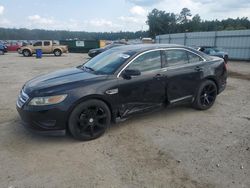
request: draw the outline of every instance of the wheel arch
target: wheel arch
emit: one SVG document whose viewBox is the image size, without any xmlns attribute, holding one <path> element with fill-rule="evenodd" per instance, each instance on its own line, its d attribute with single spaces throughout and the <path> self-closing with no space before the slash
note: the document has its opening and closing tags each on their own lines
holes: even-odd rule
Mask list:
<svg viewBox="0 0 250 188">
<path fill-rule="evenodd" d="M 53 53 L 57 50 L 59 50 L 62 54 L 63 52 L 64 51 L 60 48 L 58 47 L 53 49 Z"/>
<path fill-rule="evenodd" d="M 209 76 L 205 78 L 204 77 L 203 82 L 205 80 L 209 80 L 214 82 L 216 86 L 217 91 L 217 95 L 219 91 L 219 86 L 218 82 L 216 78 L 211 76 Z"/>
<path fill-rule="evenodd" d="M 104 98 L 103 96 L 99 95 L 87 95 L 89 96 L 85 96 L 79 99 L 71 105 L 71 106 L 67 112 L 67 122 L 66 127 L 68 127 L 68 120 L 71 113 L 74 109 L 76 106 L 85 101 L 90 100 L 99 100 L 105 103 L 108 107 L 110 111 L 111 115 L 111 121 L 113 122 L 115 118 L 114 108 L 112 106 L 111 102 Z"/>
<path fill-rule="evenodd" d="M 21 49 L 22 53 L 26 50 L 27 52 L 28 50 L 31 55 L 33 52 L 30 48 L 29 48 L 25 48 Z"/>
</svg>

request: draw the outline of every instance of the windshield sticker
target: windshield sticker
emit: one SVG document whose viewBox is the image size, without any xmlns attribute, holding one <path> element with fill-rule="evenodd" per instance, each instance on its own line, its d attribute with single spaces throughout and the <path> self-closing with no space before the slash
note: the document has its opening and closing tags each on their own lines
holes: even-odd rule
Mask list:
<svg viewBox="0 0 250 188">
<path fill-rule="evenodd" d="M 130 55 L 126 54 L 119 54 L 119 57 L 126 59 L 130 57 Z"/>
</svg>

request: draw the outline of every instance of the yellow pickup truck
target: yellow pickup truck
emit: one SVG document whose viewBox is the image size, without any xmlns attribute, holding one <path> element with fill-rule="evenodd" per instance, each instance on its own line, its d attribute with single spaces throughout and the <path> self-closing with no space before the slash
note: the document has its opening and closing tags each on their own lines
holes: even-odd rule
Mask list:
<svg viewBox="0 0 250 188">
<path fill-rule="evenodd" d="M 43 54 L 54 54 L 56 56 L 61 56 L 63 52 L 64 53 L 68 53 L 68 47 L 64 45 L 58 45 L 53 43 L 53 41 L 38 41 L 31 45 L 27 45 L 20 48 L 19 53 L 26 57 L 33 56 L 31 55 L 35 54 L 37 49 L 41 49 Z"/>
</svg>

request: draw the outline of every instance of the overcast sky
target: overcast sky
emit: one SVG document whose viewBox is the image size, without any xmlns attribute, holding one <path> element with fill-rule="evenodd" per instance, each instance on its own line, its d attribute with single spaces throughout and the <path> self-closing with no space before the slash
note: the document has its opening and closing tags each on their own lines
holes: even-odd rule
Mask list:
<svg viewBox="0 0 250 188">
<path fill-rule="evenodd" d="M 0 27 L 21 28 L 27 28 L 31 29 L 35 28 L 64 30 L 85 31 L 131 31 L 144 30 L 149 29 L 145 23 L 148 13 L 154 8 L 168 12 L 179 13 L 184 6 L 190 9 L 193 15 L 198 14 L 204 19 L 210 20 L 217 19 L 244 17 L 250 17 L 250 0 L 169 0 L 26 0 L 22 1 L 18 0 L 0 0 Z"/>
</svg>

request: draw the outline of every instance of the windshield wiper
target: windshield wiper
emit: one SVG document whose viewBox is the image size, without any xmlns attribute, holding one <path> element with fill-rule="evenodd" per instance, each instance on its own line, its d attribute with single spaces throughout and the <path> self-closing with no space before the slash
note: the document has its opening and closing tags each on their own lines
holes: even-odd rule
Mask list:
<svg viewBox="0 0 250 188">
<path fill-rule="evenodd" d="M 95 72 L 95 70 L 93 68 L 85 66 L 83 66 L 84 68 L 92 71 Z"/>
</svg>

